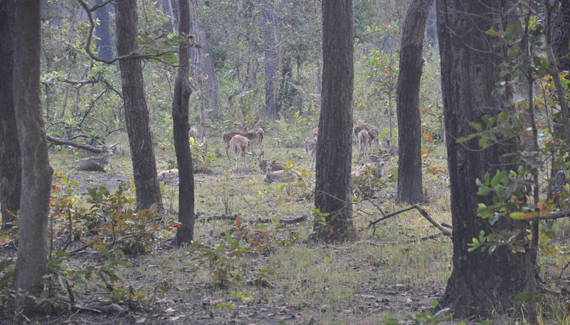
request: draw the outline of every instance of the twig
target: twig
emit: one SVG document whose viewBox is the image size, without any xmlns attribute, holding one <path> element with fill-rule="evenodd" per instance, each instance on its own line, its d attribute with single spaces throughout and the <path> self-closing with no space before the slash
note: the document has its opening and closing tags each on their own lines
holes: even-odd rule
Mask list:
<svg viewBox="0 0 570 325">
<path fill-rule="evenodd" d="M 431 217 L 427 211 L 416 204 L 413 205 L 407 208 L 400 210 L 385 216 L 375 221 L 370 222 L 368 227 L 372 226 L 381 221 L 389 218 L 404 212 L 414 209 L 418 210 L 423 217 L 425 218 L 437 228 L 445 235 L 448 236 L 452 236 L 452 232 L 446 229 L 432 218 Z"/>
<path fill-rule="evenodd" d="M 196 219 L 196 221 L 203 221 L 205 222 L 215 220 L 220 220 L 235 221 L 236 218 L 239 218 L 241 222 L 250 223 L 270 223 L 275 219 L 267 218 L 263 218 L 265 219 L 260 218 L 252 220 L 248 219 L 244 219 L 236 215 L 218 215 L 216 216 L 211 216 L 206 218 L 200 219 Z M 277 218 L 281 224 L 290 224 L 299 223 L 307 220 L 307 216 L 302 216 L 297 218 L 289 219 L 281 219 Z"/>
</svg>

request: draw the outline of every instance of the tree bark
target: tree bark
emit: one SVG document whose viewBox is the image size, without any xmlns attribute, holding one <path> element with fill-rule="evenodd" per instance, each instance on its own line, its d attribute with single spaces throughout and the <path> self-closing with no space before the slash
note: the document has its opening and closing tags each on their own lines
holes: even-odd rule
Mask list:
<svg viewBox="0 0 570 325">
<path fill-rule="evenodd" d="M 570 71 L 569 47 L 570 41 L 570 0 L 562 0 L 560 8 L 553 14 L 553 32 L 552 39 L 553 37 L 552 48 L 560 71 Z"/>
<path fill-rule="evenodd" d="M 496 144 L 481 150 L 476 139 L 459 144 L 455 140 L 475 132 L 468 122 L 482 122 L 481 116 L 496 117 L 500 111 L 514 111 L 514 107 L 510 106 L 507 96 L 493 93 L 494 86 L 501 80 L 499 64 L 506 58 L 505 48 L 493 46 L 499 39 L 483 34 L 488 29 L 502 30 L 511 23 L 503 14 L 510 11 L 514 2 L 489 0 L 468 1 L 458 0 L 437 0 L 438 35 L 441 59 L 442 90 L 447 138 L 448 165 L 451 189 L 451 206 L 453 229 L 453 270 L 444 294 L 441 298 L 439 308 L 452 308 L 455 318 L 462 318 L 474 314 L 486 317 L 499 310 L 509 313 L 513 312 L 512 300 L 515 295 L 526 291 L 528 281 L 534 281 L 534 270 L 530 250 L 514 253 L 503 245 L 491 253 L 479 249 L 469 253 L 468 246 L 483 230 L 486 234 L 497 233 L 503 230 L 520 231 L 518 238 L 523 241 L 530 223 L 504 217 L 491 226 L 488 221 L 477 216 L 476 211 L 479 203 L 492 204 L 492 195 L 482 197 L 477 195 L 476 179 L 483 179 L 485 172 L 494 176 L 498 168 L 509 170 L 516 167 L 505 154 L 516 150 L 517 139 L 502 139 Z"/>
<path fill-rule="evenodd" d="M 199 90 L 199 109 L 200 131 L 201 140 L 204 141 L 206 136 L 206 123 L 205 119 L 206 99 L 204 89 L 204 76 L 202 70 L 202 53 L 201 48 L 193 47 L 191 51 L 194 55 L 194 76 L 197 81 Z M 190 35 L 192 35 L 195 42 L 199 43 L 200 38 L 200 34 L 198 30 L 198 25 L 196 13 L 196 7 L 195 0 L 190 0 L 190 13 L 189 11 L 190 19 Z M 182 9 L 181 5 L 180 12 Z"/>
<path fill-rule="evenodd" d="M 179 212 L 178 221 L 182 224 L 177 230 L 175 242 L 178 247 L 184 243 L 190 244 L 193 239 L 194 223 L 194 184 L 193 165 L 191 153 L 189 145 L 189 137 L 188 133 L 189 127 L 189 99 L 191 91 L 188 79 L 189 79 L 190 60 L 189 45 L 188 41 L 180 42 L 179 49 L 179 61 L 178 74 L 175 84 L 172 114 L 173 118 L 173 128 L 175 149 L 177 158 L 179 174 Z M 179 24 L 179 33 L 188 37 L 190 34 L 190 11 L 191 9 L 190 0 L 179 0 L 180 11 Z"/>
<path fill-rule="evenodd" d="M 275 35 L 273 9 L 273 0 L 267 0 L 262 13 L 262 36 L 264 45 L 265 67 L 265 101 L 266 107 L 264 112 L 268 115 L 276 115 L 276 94 L 275 87 L 277 64 L 277 56 L 275 50 Z"/>
<path fill-rule="evenodd" d="M 352 107 L 354 80 L 353 51 L 353 9 L 352 0 L 331 0 L 322 2 L 323 28 L 323 93 L 318 135 L 319 142 L 317 151 L 316 168 L 315 206 L 320 214 L 315 214 L 314 235 L 318 239 L 327 241 L 336 240 L 345 240 L 354 237 L 351 202 L 352 196 L 351 184 L 352 138 L 353 114 Z"/>
<path fill-rule="evenodd" d="M 96 39 L 96 46 L 97 52 L 99 57 L 106 60 L 111 60 L 113 56 L 113 49 L 111 43 L 110 23 L 109 14 L 109 3 L 95 10 L 94 17 L 99 20 L 99 24 L 96 28 L 95 33 L 98 39 Z M 103 0 L 97 0 L 98 5 L 104 2 Z"/>
<path fill-rule="evenodd" d="M 213 57 L 208 41 L 207 31 L 202 23 L 198 20 L 196 20 L 196 35 L 195 42 L 200 44 L 201 48 L 200 49 L 201 56 L 200 57 L 200 67 L 202 71 L 203 78 L 202 78 L 205 85 L 204 90 L 204 95 L 207 100 L 208 108 L 216 113 L 219 108 L 219 85 L 214 66 Z M 194 64 L 194 71 L 198 71 L 197 49 L 191 49 L 191 57 Z"/>
<path fill-rule="evenodd" d="M 398 179 L 396 203 L 405 202 L 412 204 L 423 203 L 425 199 L 423 191 L 421 148 L 421 117 L 419 107 L 419 94 L 423 63 L 422 53 L 427 17 L 434 0 L 414 0 L 409 5 L 403 26 L 397 87 L 397 101 L 398 135 L 399 154 L 398 167 Z"/>
<path fill-rule="evenodd" d="M 50 166 L 42 111 L 40 81 L 41 31 L 41 10 L 40 1 L 34 0 L 21 0 L 15 2 L 14 74 L 13 74 L 16 121 L 22 157 L 22 177 L 19 240 L 18 252 L 14 280 L 15 288 L 36 295 L 42 294 L 43 289 L 43 277 L 47 271 L 47 231 L 51 185 L 53 170 Z M 21 307 L 24 301 L 17 301 L 17 305 Z"/>
<path fill-rule="evenodd" d="M 14 1 L 6 1 L 0 8 L 0 60 L 2 63 L 0 66 L 0 199 L 2 223 L 2 229 L 7 229 L 11 227 L 11 223 L 16 220 L 14 216 L 20 208 L 21 175 L 22 171 L 20 150 L 17 131 L 13 92 L 14 14 Z"/>
<path fill-rule="evenodd" d="M 140 60 L 128 58 L 120 61 L 120 66 L 126 123 L 133 167 L 134 182 L 136 188 L 137 210 L 150 208 L 153 204 L 157 204 L 162 209 L 161 195 L 157 175 L 156 165 L 149 125 L 149 116 L 145 96 L 142 69 Z M 137 28 L 138 20 L 136 0 L 126 0 L 115 2 L 117 37 L 117 50 L 119 56 L 127 55 L 138 51 L 137 36 Z"/>
</svg>

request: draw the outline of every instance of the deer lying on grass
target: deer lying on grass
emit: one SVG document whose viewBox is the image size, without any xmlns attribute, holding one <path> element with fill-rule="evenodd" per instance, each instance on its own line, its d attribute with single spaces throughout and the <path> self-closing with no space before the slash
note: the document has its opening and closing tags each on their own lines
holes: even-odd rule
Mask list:
<svg viewBox="0 0 570 325">
<path fill-rule="evenodd" d="M 284 170 L 272 171 L 271 165 L 267 165 L 269 166 L 266 166 L 266 174 L 263 180 L 265 183 L 270 184 L 274 182 L 291 182 L 298 179 L 302 179 L 302 176 L 297 172 L 293 170 L 290 170 L 286 172 Z"/>
<path fill-rule="evenodd" d="M 267 160 L 263 160 L 264 151 L 261 151 L 258 155 L 254 152 L 250 153 L 257 158 L 258 166 L 259 166 L 262 172 L 266 172 L 267 166 L 271 166 L 271 171 L 285 170 L 286 169 L 286 165 L 282 163 L 279 163 L 274 161 L 270 164 L 268 164 Z"/>
<path fill-rule="evenodd" d="M 98 158 L 93 158 L 95 157 L 81 159 L 76 166 L 76 170 L 81 171 L 94 171 L 105 172 L 105 165 L 109 165 L 111 158 L 117 149 L 118 142 L 117 144 L 110 146 L 103 145 L 105 152 L 105 156 Z"/>
<path fill-rule="evenodd" d="M 378 148 L 379 144 L 379 139 L 378 141 L 379 132 L 377 128 L 372 125 L 365 123 L 361 123 L 354 126 L 353 129 L 355 135 L 358 139 L 358 135 L 362 130 L 366 130 L 372 139 L 372 142 L 376 142 L 376 145 Z"/>
<path fill-rule="evenodd" d="M 371 150 L 371 144 L 373 140 L 368 131 L 366 130 L 362 130 L 358 133 L 357 137 L 358 141 L 358 156 L 360 157 L 362 152 L 364 152 L 364 157 L 366 157 Z"/>
<path fill-rule="evenodd" d="M 305 150 L 309 155 L 311 159 L 310 170 L 312 170 L 315 162 L 318 140 L 316 137 L 305 141 Z"/>
<path fill-rule="evenodd" d="M 379 178 L 383 178 L 384 174 L 385 161 L 384 161 L 382 157 L 373 155 L 371 155 L 372 163 L 363 164 L 359 166 L 356 170 L 356 171 L 351 172 L 352 179 L 353 178 L 355 178 L 361 175 L 365 172 L 367 171 L 371 171 L 375 176 Z"/>
<path fill-rule="evenodd" d="M 222 136 L 223 140 L 226 144 L 226 154 L 229 161 L 230 158 L 228 152 L 230 148 L 230 141 L 235 135 L 239 135 L 248 139 L 253 142 L 258 141 L 260 144 L 262 150 L 263 146 L 262 142 L 264 137 L 264 130 L 258 127 L 255 128 L 246 132 L 235 131 L 231 131 L 225 132 Z"/>
<path fill-rule="evenodd" d="M 170 169 L 157 173 L 157 178 L 159 183 L 166 183 L 170 182 L 174 183 L 174 182 L 178 183 L 179 179 L 179 173 L 178 169 Z"/>
<path fill-rule="evenodd" d="M 196 142 L 198 138 L 196 137 L 198 136 L 197 131 L 194 127 L 191 127 L 189 130 L 188 134 L 190 138 L 194 138 L 194 139 Z"/>
<path fill-rule="evenodd" d="M 234 153 L 234 155 L 236 159 L 236 165 L 235 169 L 237 172 L 238 168 L 239 160 L 239 156 L 245 157 L 245 153 L 247 153 L 251 155 L 251 152 L 249 152 L 249 148 L 252 142 L 252 141 L 245 137 L 238 134 L 237 134 L 232 137 L 232 138 L 229 143 L 229 145 Z"/>
</svg>

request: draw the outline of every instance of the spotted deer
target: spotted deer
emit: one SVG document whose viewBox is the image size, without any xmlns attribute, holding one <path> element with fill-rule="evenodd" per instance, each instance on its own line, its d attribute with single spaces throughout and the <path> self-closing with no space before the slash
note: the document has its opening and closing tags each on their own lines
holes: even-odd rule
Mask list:
<svg viewBox="0 0 570 325">
<path fill-rule="evenodd" d="M 354 126 L 353 129 L 355 135 L 358 139 L 358 135 L 362 130 L 366 130 L 372 139 L 372 142 L 375 142 L 378 149 L 379 144 L 378 135 L 379 137 L 379 132 L 377 128 L 372 125 L 365 123 L 361 123 Z"/>
<path fill-rule="evenodd" d="M 110 146 L 103 145 L 105 153 L 103 157 L 95 158 L 94 157 L 82 159 L 77 163 L 76 170 L 81 171 L 94 171 L 105 172 L 105 166 L 110 164 L 111 158 L 117 149 L 118 142 L 117 144 Z"/>
<path fill-rule="evenodd" d="M 311 138 L 317 138 L 318 136 L 318 127 L 316 127 L 312 130 L 311 134 Z"/>
<path fill-rule="evenodd" d="M 197 142 L 198 136 L 196 128 L 192 127 L 191 127 L 188 132 L 189 138 L 194 138 L 195 142 L 196 140 Z"/>
<path fill-rule="evenodd" d="M 271 167 L 272 171 L 284 170 L 286 169 L 286 165 L 285 164 L 274 161 L 270 164 L 265 160 L 263 159 L 264 151 L 262 151 L 258 154 L 254 152 L 250 153 L 257 158 L 258 165 L 262 172 L 266 172 L 267 166 Z"/>
<path fill-rule="evenodd" d="M 371 155 L 371 159 L 373 162 L 371 163 L 363 164 L 359 166 L 356 170 L 356 171 L 351 172 L 351 176 L 354 178 L 359 176 L 364 173 L 368 171 L 372 172 L 372 174 L 379 178 L 383 178 L 384 174 L 384 172 L 385 162 L 383 158 L 379 156 Z"/>
<path fill-rule="evenodd" d="M 245 157 L 246 152 L 247 153 L 251 155 L 250 151 L 249 153 L 249 148 L 252 142 L 252 141 L 245 137 L 238 134 L 237 134 L 232 137 L 232 138 L 229 143 L 229 145 L 234 153 L 234 154 L 236 161 L 236 165 L 235 170 L 237 171 L 238 170 L 239 160 L 239 156 Z"/>
<path fill-rule="evenodd" d="M 318 140 L 316 137 L 305 141 L 305 151 L 309 154 L 311 161 L 310 169 L 312 170 L 313 169 L 316 157 L 316 153 L 317 149 Z"/>
<path fill-rule="evenodd" d="M 157 178 L 159 183 L 174 183 L 174 182 L 178 183 L 179 179 L 179 173 L 178 169 L 170 169 L 168 170 L 162 171 L 157 174 Z"/>
<path fill-rule="evenodd" d="M 364 153 L 364 157 L 366 157 L 371 150 L 371 148 L 372 138 L 367 130 L 362 130 L 358 133 L 357 137 L 358 141 L 358 156 L 360 157 L 362 153 L 363 151 Z"/>
<path fill-rule="evenodd" d="M 272 167 L 270 165 L 266 166 L 266 174 L 263 180 L 265 183 L 270 184 L 274 182 L 291 182 L 298 179 L 302 179 L 302 176 L 297 172 L 293 170 L 290 170 L 286 172 L 284 170 L 272 171 Z"/>
<path fill-rule="evenodd" d="M 252 142 L 259 142 L 262 150 L 263 148 L 263 144 L 262 142 L 264 137 L 264 133 L 263 129 L 259 127 L 255 127 L 255 128 L 246 132 L 235 131 L 231 131 L 225 132 L 222 136 L 223 141 L 226 143 L 226 155 L 229 161 L 230 157 L 228 152 L 230 148 L 230 141 L 235 135 L 239 135 L 248 139 Z"/>
</svg>

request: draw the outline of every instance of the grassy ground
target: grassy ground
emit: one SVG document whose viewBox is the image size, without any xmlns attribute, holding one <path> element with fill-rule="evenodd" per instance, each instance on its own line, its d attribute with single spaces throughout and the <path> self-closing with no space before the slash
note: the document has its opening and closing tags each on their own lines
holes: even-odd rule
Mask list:
<svg viewBox="0 0 570 325">
<path fill-rule="evenodd" d="M 388 314 L 393 313 L 401 318 L 430 311 L 430 301 L 438 300 L 451 273 L 452 244 L 450 239 L 443 236 L 423 241 L 418 239 L 440 232 L 413 210 L 381 222 L 374 228 L 369 228 L 369 222 L 381 217 L 380 207 L 386 214 L 402 208 L 394 204 L 395 184 L 387 178 L 373 199 L 354 204 L 354 222 L 358 236 L 355 241 L 336 245 L 318 244 L 307 239 L 312 230 L 311 213 L 314 172 L 309 171 L 309 158 L 302 148 L 280 148 L 268 136 L 264 147 L 267 161 L 289 162 L 305 176 L 306 182 L 301 184 L 264 184 L 263 175 L 252 157 L 236 171 L 232 171 L 236 161 L 226 159 L 223 145 L 215 139 L 209 141 L 208 154 L 216 159 L 197 162 L 209 172 L 195 174 L 196 188 L 196 211 L 199 216 L 195 226 L 195 240 L 201 247 L 214 249 L 228 243 L 225 234 L 236 230 L 235 222 L 208 219 L 213 216 L 236 215 L 243 220 L 242 229 L 258 235 L 256 243 L 262 248 L 229 258 L 226 262 L 235 278 L 224 286 L 217 285 L 222 269 L 213 266 L 190 247 L 176 249 L 170 246 L 174 233 L 162 232 L 147 254 L 125 256 L 132 265 L 120 269 L 120 285 L 144 294 L 142 299 L 130 306 L 129 313 L 115 316 L 88 312 L 74 313 L 62 312 L 52 317 L 51 321 L 57 323 L 65 321 L 72 323 L 115 321 L 125 323 L 240 324 L 386 324 Z M 113 160 L 111 170 L 105 174 L 75 172 L 72 168 L 78 158 L 69 152 L 54 151 L 51 156 L 52 165 L 70 178 L 79 180 L 78 194 L 94 184 L 115 187 L 120 181 L 133 183 L 127 147 L 123 146 Z M 430 202 L 426 208 L 437 222 L 451 223 L 446 169 L 445 154 L 439 146 L 425 162 L 424 186 Z M 75 288 L 81 305 L 108 300 L 104 291 L 96 287 L 94 281 Z M 166 184 L 163 188 L 163 203 L 169 212 L 164 219 L 165 224 L 176 219 L 177 200 L 176 185 Z M 76 267 L 102 259 L 102 254 L 88 248 L 70 259 L 70 266 Z M 246 221 L 261 218 L 292 219 L 305 215 L 310 221 L 280 226 L 277 219 L 261 228 Z M 171 149 L 158 148 L 156 154 L 159 170 L 171 168 L 174 155 Z M 542 265 L 547 274 L 558 272 L 563 261 L 558 257 L 551 257 Z M 550 311 L 549 319 L 559 323 L 565 316 L 563 305 Z M 386 176 L 397 166 L 397 157 L 387 162 Z M 1 259 L 15 255 L 15 249 L 2 249 Z M 273 270 L 274 274 L 259 280 L 260 270 Z M 354 170 L 360 162 L 354 145 Z M 80 247 L 89 238 L 83 238 L 73 247 Z M 237 246 L 247 247 L 242 240 Z M 501 319 L 507 324 L 513 320 Z M 77 204 L 85 204 L 80 198 Z"/>
</svg>

